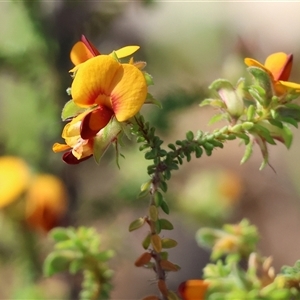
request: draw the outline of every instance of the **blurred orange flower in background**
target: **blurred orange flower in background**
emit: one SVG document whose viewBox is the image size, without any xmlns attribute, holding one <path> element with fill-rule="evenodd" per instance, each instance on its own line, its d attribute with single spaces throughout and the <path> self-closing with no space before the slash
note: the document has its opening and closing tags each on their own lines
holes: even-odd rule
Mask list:
<svg viewBox="0 0 300 300">
<path fill-rule="evenodd" d="M 59 221 L 64 215 L 67 209 L 67 192 L 63 183 L 59 178 L 49 174 L 40 174 L 35 176 L 30 172 L 30 168 L 24 160 L 18 157 L 10 156 L 0 157 L 0 210 L 10 206 L 10 211 L 9 215 L 11 216 L 15 215 L 10 213 L 21 209 L 21 212 L 18 211 L 17 215 L 18 217 L 17 221 L 25 220 L 27 224 L 36 229 L 41 229 L 45 231 L 48 231 L 57 225 Z M 18 206 L 17 204 L 22 200 L 24 205 Z"/>
<path fill-rule="evenodd" d="M 57 226 L 61 218 L 65 215 L 67 208 L 67 195 L 65 187 L 62 181 L 58 178 L 52 175 L 46 174 L 40 174 L 32 180 L 26 195 L 26 220 L 29 225 L 37 229 L 41 229 L 47 232 L 48 231 Z"/>
<path fill-rule="evenodd" d="M 179 286 L 178 291 L 183 300 L 203 300 L 205 299 L 205 295 L 208 288 L 208 283 L 203 280 L 198 279 L 194 279 L 192 280 L 188 280 L 184 282 L 182 282 Z"/>
</svg>

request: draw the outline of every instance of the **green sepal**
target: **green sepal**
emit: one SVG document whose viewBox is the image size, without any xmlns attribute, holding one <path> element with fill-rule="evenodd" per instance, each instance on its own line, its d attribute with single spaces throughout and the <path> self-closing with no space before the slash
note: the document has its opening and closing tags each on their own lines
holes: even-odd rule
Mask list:
<svg viewBox="0 0 300 300">
<path fill-rule="evenodd" d="M 272 80 L 267 72 L 262 69 L 258 67 L 248 67 L 247 69 L 252 76 L 254 77 L 255 81 L 264 91 L 263 93 L 261 89 L 256 89 L 257 92 L 260 97 L 260 98 L 264 100 L 263 106 L 266 107 L 269 105 L 273 95 L 273 89 Z"/>
<path fill-rule="evenodd" d="M 99 164 L 100 161 L 102 157 L 112 142 L 116 141 L 117 137 L 121 133 L 122 129 L 122 128 L 119 122 L 114 118 L 112 118 L 108 124 L 100 131 L 100 134 L 96 135 L 94 139 L 93 152 L 96 163 Z"/>
<path fill-rule="evenodd" d="M 143 72 L 147 85 L 147 86 L 154 85 L 153 77 L 148 73 L 147 72 Z"/>
<path fill-rule="evenodd" d="M 88 109 L 79 106 L 75 104 L 73 100 L 70 100 L 64 105 L 61 115 L 62 120 L 65 121 L 78 115 L 81 113 L 82 113 Z"/>
<path fill-rule="evenodd" d="M 158 108 L 162 109 L 163 107 L 160 101 L 156 99 L 149 93 L 147 93 L 147 95 L 146 99 L 144 103 L 147 104 L 153 104 L 157 106 Z"/>
<path fill-rule="evenodd" d="M 146 221 L 144 220 L 146 219 L 141 217 L 137 219 L 132 222 L 131 223 L 129 226 L 129 230 L 130 232 L 136 230 L 140 228 L 144 225 Z"/>
</svg>

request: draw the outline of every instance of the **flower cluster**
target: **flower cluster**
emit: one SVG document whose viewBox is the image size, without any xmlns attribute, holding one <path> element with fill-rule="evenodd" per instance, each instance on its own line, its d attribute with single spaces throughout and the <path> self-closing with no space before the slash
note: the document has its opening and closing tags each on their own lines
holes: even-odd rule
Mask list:
<svg viewBox="0 0 300 300">
<path fill-rule="evenodd" d="M 122 48 L 107 55 L 101 54 L 83 35 L 81 40 L 74 45 L 71 51 L 70 58 L 75 66 L 71 71 L 73 78 L 73 82 L 69 90 L 72 98 L 65 106 L 62 113 L 63 120 L 69 121 L 63 129 L 62 136 L 65 140 L 65 144 L 55 143 L 53 147 L 54 152 L 66 151 L 63 156 L 63 160 L 70 164 L 76 164 L 94 155 L 97 161 L 98 161 L 106 150 L 113 142 L 117 142 L 127 122 L 138 113 L 148 96 L 148 86 L 151 82 L 149 75 L 141 70 L 145 67 L 145 62 L 134 62 L 133 58 L 124 64 L 120 59 L 130 56 L 140 48 L 137 46 L 129 46 Z"/>
<path fill-rule="evenodd" d="M 244 60 L 252 77 L 250 85 L 245 78 L 241 78 L 235 87 L 228 81 L 224 79 L 218 79 L 211 84 L 210 89 L 215 92 L 216 97 L 204 100 L 201 105 L 210 105 L 220 109 L 220 113 L 212 118 L 212 122 L 221 119 L 225 119 L 229 122 L 228 131 L 232 133 L 244 141 L 247 147 L 242 162 L 245 162 L 251 156 L 253 144 L 257 144 L 260 148 L 263 158 L 262 169 L 268 162 L 268 149 L 267 144 L 276 144 L 275 140 L 281 142 L 288 148 L 292 145 L 292 133 L 289 125 L 297 126 L 300 115 L 300 106 L 291 102 L 300 95 L 300 84 L 288 81 L 291 72 L 293 56 L 282 52 L 278 52 L 270 55 L 263 64 L 251 58 L 247 58 Z"/>
</svg>

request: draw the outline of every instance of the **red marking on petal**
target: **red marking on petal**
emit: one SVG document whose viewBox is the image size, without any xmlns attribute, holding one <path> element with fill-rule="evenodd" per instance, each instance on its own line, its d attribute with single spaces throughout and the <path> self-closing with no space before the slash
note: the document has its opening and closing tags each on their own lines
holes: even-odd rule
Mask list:
<svg viewBox="0 0 300 300">
<path fill-rule="evenodd" d="M 89 139 L 95 137 L 98 132 L 107 125 L 113 115 L 114 114 L 112 110 L 104 106 L 99 106 L 99 107 L 93 110 L 88 114 L 86 115 L 82 121 L 81 125 L 80 134 L 82 139 Z"/>
<path fill-rule="evenodd" d="M 81 36 L 81 40 L 93 55 L 96 56 L 101 55 L 97 48 L 83 35 Z"/>
<path fill-rule="evenodd" d="M 69 152 L 64 153 L 62 157 L 63 161 L 64 161 L 68 164 L 75 165 L 81 163 L 81 162 L 86 160 L 89 159 L 92 155 L 84 157 L 84 158 L 78 160 L 73 154 L 72 151 L 67 151 Z"/>
<path fill-rule="evenodd" d="M 281 71 L 276 80 L 288 81 L 291 71 L 292 68 L 293 56 L 291 53 L 289 56 L 288 54 L 287 60 Z"/>
</svg>

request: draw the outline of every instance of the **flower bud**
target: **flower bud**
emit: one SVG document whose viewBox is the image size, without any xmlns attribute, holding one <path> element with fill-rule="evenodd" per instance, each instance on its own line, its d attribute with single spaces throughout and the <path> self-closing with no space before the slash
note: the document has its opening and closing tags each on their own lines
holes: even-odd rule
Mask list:
<svg viewBox="0 0 300 300">
<path fill-rule="evenodd" d="M 231 83 L 226 80 L 220 79 L 215 81 L 214 81 L 210 87 L 210 89 L 216 90 L 221 99 L 225 104 L 228 112 L 234 119 L 237 119 L 243 114 L 244 110 L 244 105 L 242 97 L 242 89 L 243 81 L 240 81 L 237 87 L 237 89 L 234 88 Z"/>
</svg>

